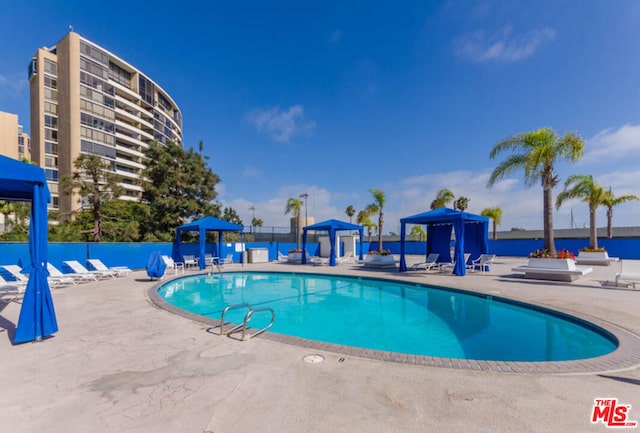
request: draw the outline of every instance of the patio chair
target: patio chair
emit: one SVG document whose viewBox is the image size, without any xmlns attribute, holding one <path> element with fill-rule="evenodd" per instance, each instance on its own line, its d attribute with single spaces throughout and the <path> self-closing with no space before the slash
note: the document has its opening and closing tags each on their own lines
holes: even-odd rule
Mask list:
<svg viewBox="0 0 640 433">
<path fill-rule="evenodd" d="M 220 260 L 220 265 L 231 264 L 233 264 L 233 254 L 227 254 L 227 256 L 223 259 Z"/>
<path fill-rule="evenodd" d="M 430 253 L 426 258 L 425 262 L 415 264 L 411 266 L 410 270 L 425 270 L 429 271 L 433 268 L 439 269 L 440 264 L 438 263 L 439 253 Z"/>
<path fill-rule="evenodd" d="M 312 256 L 308 259 L 308 262 L 314 265 L 328 265 L 330 260 L 328 257 Z"/>
<path fill-rule="evenodd" d="M 183 258 L 183 263 L 185 268 L 187 268 L 191 266 L 195 267 L 199 265 L 198 264 L 199 258 L 194 255 L 184 255 Z"/>
<path fill-rule="evenodd" d="M 176 262 L 170 257 L 166 255 L 162 255 L 162 258 L 164 262 L 168 269 L 172 269 L 174 270 L 174 274 L 178 274 L 179 272 L 184 273 L 184 263 L 180 262 Z"/>
<path fill-rule="evenodd" d="M 278 262 L 284 262 L 288 261 L 288 256 L 287 256 L 283 254 L 279 251 L 278 252 Z"/>
<path fill-rule="evenodd" d="M 353 251 L 350 251 L 342 257 L 340 257 L 336 258 L 336 264 L 340 265 L 349 264 L 355 264 L 356 261 L 355 256 Z"/>
<path fill-rule="evenodd" d="M 441 263 L 440 266 L 440 271 L 443 272 L 453 272 L 453 271 L 455 267 L 455 260 L 449 263 Z M 468 269 L 470 265 L 466 265 L 471 255 L 470 253 L 464 253 L 464 258 L 465 268 Z"/>
<path fill-rule="evenodd" d="M 47 269 L 49 273 L 50 278 L 55 278 L 66 282 L 69 277 L 73 280 L 72 284 L 76 284 L 76 282 L 80 282 L 95 281 L 98 279 L 96 275 L 92 274 L 73 273 L 65 274 L 60 271 L 60 270 L 50 263 L 47 263 Z"/>
<path fill-rule="evenodd" d="M 634 260 L 621 260 L 621 272 L 617 273 L 615 282 L 617 287 L 621 282 L 627 285 L 631 285 L 635 290 L 636 284 L 640 284 L 640 261 Z"/>
<path fill-rule="evenodd" d="M 116 276 L 122 276 L 127 275 L 133 271 L 126 266 L 108 267 L 99 259 L 88 259 L 87 261 L 90 266 L 94 268 L 92 269 L 98 271 L 102 271 L 109 272 L 107 271 L 115 272 Z"/>
<path fill-rule="evenodd" d="M 8 271 L 16 280 L 16 281 L 26 286 L 28 282 L 29 278 L 27 274 L 23 274 L 20 266 L 16 265 L 3 265 L 2 267 Z M 49 275 L 47 279 L 50 287 L 55 288 L 71 284 L 75 284 L 73 278 L 63 276 L 61 277 L 57 277 Z"/>
<path fill-rule="evenodd" d="M 16 301 L 19 297 L 23 296 L 26 288 L 26 284 L 21 284 L 23 283 L 19 281 L 11 282 L 7 282 L 0 274 L 0 300 L 7 302 L 11 302 Z"/>
<path fill-rule="evenodd" d="M 488 266 L 492 263 L 496 256 L 491 254 L 482 254 L 476 259 L 471 261 L 471 269 L 473 272 L 477 268 L 483 273 L 488 271 Z"/>
<path fill-rule="evenodd" d="M 90 271 L 79 262 L 75 260 L 69 260 L 64 262 L 68 267 L 72 269 L 73 273 L 85 275 L 94 275 L 99 279 L 114 278 L 118 277 L 116 273 L 110 270 L 105 271 L 93 270 L 95 271 Z"/>
</svg>

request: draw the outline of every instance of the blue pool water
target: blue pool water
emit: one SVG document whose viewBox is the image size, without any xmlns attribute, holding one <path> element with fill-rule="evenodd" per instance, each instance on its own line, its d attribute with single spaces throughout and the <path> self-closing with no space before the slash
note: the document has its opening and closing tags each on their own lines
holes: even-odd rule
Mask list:
<svg viewBox="0 0 640 433">
<path fill-rule="evenodd" d="M 611 352 L 617 347 L 615 338 L 603 330 L 580 320 L 541 309 L 455 291 L 412 284 L 375 279 L 305 274 L 250 272 L 185 277 L 165 284 L 159 289 L 160 296 L 175 307 L 210 318 L 219 319 L 224 308 L 229 304 L 250 303 L 254 308 L 269 307 L 275 310 L 276 320 L 270 331 L 320 341 L 385 351 L 438 357 L 506 361 L 555 361 L 591 358 Z M 241 324 L 246 310 L 229 311 L 224 321 Z M 270 314 L 256 314 L 249 325 L 255 328 L 263 327 L 270 318 Z"/>
</svg>

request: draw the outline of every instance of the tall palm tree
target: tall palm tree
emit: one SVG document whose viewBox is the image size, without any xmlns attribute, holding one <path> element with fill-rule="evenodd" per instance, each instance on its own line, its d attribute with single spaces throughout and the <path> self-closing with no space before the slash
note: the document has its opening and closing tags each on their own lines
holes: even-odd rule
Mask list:
<svg viewBox="0 0 640 433">
<path fill-rule="evenodd" d="M 350 219 L 350 223 L 352 222 L 352 218 L 355 214 L 356 212 L 355 208 L 351 205 L 350 205 L 346 208 L 345 212 L 346 214 Z"/>
<path fill-rule="evenodd" d="M 378 213 L 378 251 L 382 251 L 382 236 L 384 217 L 383 209 L 385 204 L 386 198 L 384 193 L 381 189 L 372 188 L 370 190 L 373 195 L 374 199 L 374 203 L 369 204 L 366 208 L 369 215 Z"/>
<path fill-rule="evenodd" d="M 424 230 L 421 225 L 414 225 L 411 231 L 411 235 L 415 241 L 416 240 L 422 241 L 426 239 L 426 234 Z"/>
<path fill-rule="evenodd" d="M 444 189 L 439 190 L 437 194 L 436 193 L 436 198 L 432 201 L 430 207 L 432 210 L 444 207 L 448 204 L 446 203 L 454 201 L 455 197 L 453 193 L 448 189 L 444 188 Z"/>
<path fill-rule="evenodd" d="M 580 198 L 589 205 L 590 229 L 590 248 L 598 248 L 596 217 L 596 210 L 603 202 L 606 192 L 601 186 L 595 183 L 591 175 L 582 175 L 576 174 L 569 177 L 565 182 L 563 191 L 556 197 L 556 208 L 559 208 L 567 199 Z"/>
<path fill-rule="evenodd" d="M 465 211 L 468 207 L 468 206 L 470 199 L 466 197 L 462 196 L 459 197 L 459 198 L 455 200 L 454 205 L 454 209 L 460 210 L 461 211 Z"/>
<path fill-rule="evenodd" d="M 490 176 L 488 183 L 489 187 L 493 186 L 498 180 L 517 170 L 523 170 L 525 184 L 528 188 L 540 180 L 543 190 L 543 214 L 544 236 L 544 248 L 548 249 L 552 255 L 556 255 L 553 227 L 553 188 L 557 185 L 559 180 L 554 168 L 556 161 L 562 159 L 575 162 L 584 154 L 584 140 L 575 133 L 571 132 L 560 137 L 551 128 L 544 128 L 536 131 L 514 135 L 497 143 L 490 152 L 490 158 L 494 159 L 498 154 L 507 151 L 513 152 L 496 167 Z"/>
<path fill-rule="evenodd" d="M 493 240 L 497 240 L 497 226 L 501 224 L 502 210 L 500 207 L 496 207 L 492 208 L 484 208 L 480 214 L 481 215 L 492 219 L 493 236 Z"/>
<path fill-rule="evenodd" d="M 607 209 L 607 236 L 610 240 L 613 236 L 612 225 L 613 211 L 613 207 L 624 202 L 634 200 L 640 200 L 637 196 L 633 195 L 625 195 L 617 197 L 613 195 L 610 187 L 606 192 L 602 203 Z"/>
<path fill-rule="evenodd" d="M 366 210 L 365 210 L 358 212 L 357 219 L 357 223 L 367 228 L 368 240 L 369 243 L 371 243 L 371 239 L 373 228 L 377 229 L 377 225 L 376 224 L 371 222 L 370 217 L 370 216 Z"/>
<path fill-rule="evenodd" d="M 300 249 L 300 215 L 303 201 L 297 198 L 292 197 L 287 200 L 285 208 L 285 215 L 291 213 L 295 219 L 296 223 L 296 241 L 297 249 Z"/>
</svg>

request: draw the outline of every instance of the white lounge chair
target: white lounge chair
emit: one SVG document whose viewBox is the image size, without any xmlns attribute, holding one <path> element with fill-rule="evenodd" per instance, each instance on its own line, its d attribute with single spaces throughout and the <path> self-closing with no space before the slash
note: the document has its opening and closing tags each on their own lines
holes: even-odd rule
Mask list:
<svg viewBox="0 0 640 433">
<path fill-rule="evenodd" d="M 168 269 L 172 269 L 174 270 L 174 274 L 183 273 L 184 273 L 184 263 L 180 262 L 176 262 L 170 257 L 166 255 L 162 255 L 162 258 L 164 262 Z"/>
<path fill-rule="evenodd" d="M 328 265 L 330 260 L 328 257 L 312 256 L 308 259 L 308 262 L 314 265 Z"/>
<path fill-rule="evenodd" d="M 278 262 L 284 262 L 288 261 L 289 256 L 282 254 L 279 250 L 278 253 Z"/>
<path fill-rule="evenodd" d="M 8 282 L 0 275 L 0 299 L 6 302 L 16 301 L 19 297 L 23 296 L 26 288 L 26 284 L 24 284 L 20 281 Z"/>
<path fill-rule="evenodd" d="M 63 262 L 72 269 L 74 273 L 85 275 L 95 275 L 98 279 L 111 278 L 116 278 L 117 274 L 114 272 L 109 270 L 105 271 L 101 271 L 97 270 L 93 271 L 90 271 L 79 262 L 75 260 L 69 260 Z"/>
<path fill-rule="evenodd" d="M 440 266 L 440 271 L 443 272 L 453 272 L 453 271 L 455 267 L 455 261 L 453 261 L 449 263 L 441 263 Z M 467 268 L 471 265 L 467 265 L 467 263 L 469 259 L 471 254 L 469 253 L 464 253 L 464 258 L 465 268 Z"/>
<path fill-rule="evenodd" d="M 482 254 L 476 259 L 472 260 L 471 265 L 471 269 L 473 272 L 477 268 L 483 273 L 487 271 L 487 267 L 492 263 L 496 256 L 491 254 Z"/>
<path fill-rule="evenodd" d="M 231 264 L 233 264 L 233 254 L 227 254 L 227 256 L 223 259 L 220 260 L 220 265 Z"/>
<path fill-rule="evenodd" d="M 410 269 L 415 270 L 430 270 L 433 268 L 439 269 L 440 264 L 438 263 L 439 253 L 430 253 L 424 262 L 419 263 L 412 265 Z"/>
<path fill-rule="evenodd" d="M 127 275 L 133 271 L 126 266 L 108 267 L 99 259 L 88 259 L 87 261 L 90 266 L 94 268 L 94 270 L 99 271 L 108 271 L 115 272 L 116 276 L 122 276 Z"/>
<path fill-rule="evenodd" d="M 355 264 L 356 262 L 355 256 L 353 251 L 350 251 L 342 257 L 340 257 L 336 258 L 336 264 L 340 265 L 349 264 Z"/>
<path fill-rule="evenodd" d="M 98 276 L 91 274 L 83 274 L 75 273 L 63 274 L 60 270 L 50 263 L 47 263 L 47 269 L 49 273 L 49 277 L 52 278 L 67 282 L 70 277 L 72 280 L 72 284 L 76 284 L 76 282 L 96 281 Z"/>
<path fill-rule="evenodd" d="M 625 284 L 626 286 L 631 285 L 635 290 L 636 284 L 640 284 L 640 260 L 621 260 L 621 272 L 616 274 L 616 287 L 621 283 Z"/>
<path fill-rule="evenodd" d="M 16 265 L 2 265 L 9 273 L 16 278 L 16 281 L 26 286 L 29 278 L 27 274 L 23 274 L 20 266 Z M 75 284 L 74 278 L 62 276 L 58 277 L 49 275 L 47 279 L 50 287 L 55 288 L 71 284 Z"/>
</svg>

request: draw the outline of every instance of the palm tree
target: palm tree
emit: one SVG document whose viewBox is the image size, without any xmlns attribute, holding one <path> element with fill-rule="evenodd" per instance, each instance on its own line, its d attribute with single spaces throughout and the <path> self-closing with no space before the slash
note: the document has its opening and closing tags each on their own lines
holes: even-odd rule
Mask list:
<svg viewBox="0 0 640 433">
<path fill-rule="evenodd" d="M 497 239 L 497 226 L 501 224 L 502 210 L 500 207 L 495 207 L 493 208 L 487 208 L 483 209 L 480 215 L 481 215 L 492 219 L 493 237 L 493 241 Z"/>
<path fill-rule="evenodd" d="M 614 196 L 610 188 L 606 192 L 602 203 L 607 209 L 607 236 L 610 240 L 613 236 L 612 225 L 613 211 L 613 207 L 624 202 L 634 200 L 640 200 L 637 196 L 633 195 L 625 195 L 617 197 Z"/>
<path fill-rule="evenodd" d="M 564 190 L 556 197 L 556 208 L 559 208 L 566 200 L 576 198 L 581 198 L 583 202 L 587 203 L 589 207 L 590 225 L 590 248 L 598 248 L 597 236 L 596 213 L 597 208 L 601 205 L 604 199 L 606 192 L 601 186 L 596 184 L 591 175 L 576 175 L 569 176 L 564 185 Z"/>
<path fill-rule="evenodd" d="M 293 197 L 288 199 L 285 208 L 285 215 L 291 213 L 295 219 L 296 223 L 296 241 L 297 249 L 300 249 L 300 225 L 299 227 L 300 219 L 300 215 L 303 202 L 299 199 Z"/>
<path fill-rule="evenodd" d="M 460 210 L 461 211 L 465 211 L 468 207 L 468 206 L 470 199 L 466 197 L 462 196 L 460 196 L 454 203 L 454 209 Z"/>
<path fill-rule="evenodd" d="M 454 194 L 448 189 L 444 188 L 439 191 L 438 192 L 435 199 L 431 203 L 430 207 L 432 210 L 444 207 L 446 207 L 447 203 L 454 200 L 455 198 Z"/>
<path fill-rule="evenodd" d="M 351 205 L 350 205 L 346 208 L 345 212 L 346 214 L 350 219 L 350 223 L 352 222 L 352 218 L 355 214 L 356 212 L 355 208 Z"/>
<path fill-rule="evenodd" d="M 0 213 L 2 213 L 4 217 L 4 230 L 5 232 L 9 231 L 11 227 L 11 223 L 10 216 L 14 213 L 16 208 L 16 204 L 12 202 L 2 200 L 0 203 Z"/>
<path fill-rule="evenodd" d="M 422 241 L 426 238 L 426 234 L 424 230 L 421 225 L 414 225 L 411 231 L 411 235 L 415 241 L 416 240 Z"/>
<path fill-rule="evenodd" d="M 370 216 L 366 210 L 363 210 L 358 213 L 357 219 L 357 223 L 367 228 L 368 240 L 369 243 L 371 243 L 372 229 L 377 229 L 377 225 L 371 222 L 370 217 Z"/>
<path fill-rule="evenodd" d="M 372 188 L 370 190 L 374 197 L 374 203 L 369 204 L 366 208 L 369 215 L 377 213 L 378 215 L 378 226 L 377 224 L 378 232 L 378 251 L 382 251 L 382 232 L 383 228 L 384 216 L 383 210 L 386 199 L 384 192 L 380 189 Z"/>
<path fill-rule="evenodd" d="M 492 173 L 488 182 L 489 187 L 493 186 L 498 180 L 517 170 L 523 170 L 525 184 L 528 188 L 540 180 L 543 190 L 543 206 L 544 246 L 552 255 L 556 255 L 553 227 L 553 189 L 558 183 L 558 177 L 553 166 L 559 158 L 573 162 L 577 161 L 584 153 L 584 140 L 575 133 L 571 132 L 559 137 L 551 128 L 544 128 L 536 131 L 514 135 L 497 143 L 490 152 L 490 158 L 494 159 L 499 153 L 506 151 L 514 152 L 498 165 Z"/>
</svg>

